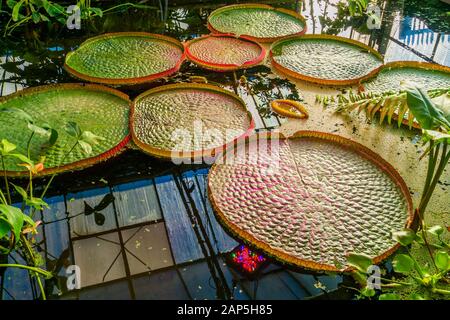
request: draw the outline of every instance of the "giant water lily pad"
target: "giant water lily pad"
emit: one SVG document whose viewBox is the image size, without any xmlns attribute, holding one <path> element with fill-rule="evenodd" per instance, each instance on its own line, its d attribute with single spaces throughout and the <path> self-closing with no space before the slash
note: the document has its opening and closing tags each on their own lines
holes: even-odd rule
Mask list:
<svg viewBox="0 0 450 320">
<path fill-rule="evenodd" d="M 239 38 L 228 35 L 216 35 L 212 34 L 189 41 L 186 45 L 186 55 L 189 60 L 204 68 L 217 71 L 231 71 L 239 69 L 252 67 L 262 62 L 265 57 L 265 49 L 260 45 L 243 37 Z"/>
<path fill-rule="evenodd" d="M 165 36 L 140 32 L 122 32 L 105 34 L 87 40 L 76 50 L 66 55 L 65 67 L 67 71 L 76 77 L 87 81 L 117 85 L 136 84 L 151 81 L 177 72 L 184 59 L 183 45 L 175 39 Z"/>
<path fill-rule="evenodd" d="M 391 92 L 399 92 L 402 88 L 402 82 L 412 83 L 419 87 L 420 87 L 427 91 L 435 89 L 443 89 L 450 88 L 450 68 L 445 66 L 430 63 L 409 61 L 398 61 L 385 64 L 377 75 L 376 77 L 370 79 L 363 83 L 364 90 L 376 94 Z"/>
<path fill-rule="evenodd" d="M 274 8 L 268 5 L 252 4 L 238 4 L 220 8 L 212 12 L 208 18 L 208 26 L 211 31 L 215 33 L 227 33 L 240 36 L 244 35 L 261 42 L 271 42 L 286 36 L 302 34 L 306 32 L 306 23 L 304 17 L 293 11 L 279 8 Z"/>
<path fill-rule="evenodd" d="M 163 86 L 147 91 L 136 98 L 133 103 L 131 125 L 131 129 L 133 140 L 141 149 L 155 156 L 167 159 L 190 159 L 200 157 L 208 158 L 213 155 L 225 145 L 242 136 L 247 134 L 253 129 L 254 125 L 250 115 L 247 111 L 244 103 L 240 98 L 228 91 L 208 84 L 190 84 L 183 83 Z"/>
<path fill-rule="evenodd" d="M 32 160 L 38 161 L 41 155 L 46 155 L 44 164 L 45 169 L 41 174 L 47 174 L 69 170 L 80 169 L 109 158 L 121 151 L 130 140 L 128 125 L 129 120 L 130 102 L 128 96 L 116 90 L 97 85 L 69 84 L 59 84 L 26 89 L 4 97 L 0 98 L 0 139 L 5 139 L 17 145 L 17 153 L 27 154 L 27 142 L 31 134 L 26 121 L 17 115 L 17 112 L 3 112 L 7 110 L 22 110 L 31 116 L 34 124 L 38 126 L 49 126 L 58 131 L 59 136 L 56 144 L 48 149 L 42 149 L 48 143 L 48 137 L 44 135 L 34 134 L 30 148 Z M 65 156 L 77 141 L 64 130 L 68 122 L 75 122 L 84 131 L 89 131 L 102 138 L 94 147 L 91 154 L 86 154 L 80 147 L 76 147 L 72 152 Z M 17 166 L 17 161 L 6 157 L 5 168 L 8 175 L 22 175 L 25 167 Z"/>
<path fill-rule="evenodd" d="M 239 148 L 229 149 L 217 160 L 222 162 L 214 165 L 209 173 L 208 184 L 209 197 L 220 220 L 229 230 L 243 240 L 280 260 L 297 266 L 320 270 L 338 271 L 348 269 L 346 255 L 351 252 L 368 254 L 377 264 L 399 247 L 391 237 L 391 232 L 400 230 L 410 225 L 413 215 L 412 203 L 407 186 L 392 166 L 364 146 L 335 135 L 301 130 L 288 140 L 281 136 L 278 141 L 274 133 L 268 136 L 261 134 L 251 136 L 247 143 Z"/>
<path fill-rule="evenodd" d="M 273 44 L 270 53 L 271 61 L 274 67 L 284 73 L 295 78 L 320 84 L 335 85 L 346 85 L 356 83 L 363 79 L 374 75 L 383 64 L 383 58 L 379 53 L 364 44 L 354 40 L 336 36 L 324 35 L 306 35 L 299 37 L 293 37 L 281 40 Z"/>
</svg>

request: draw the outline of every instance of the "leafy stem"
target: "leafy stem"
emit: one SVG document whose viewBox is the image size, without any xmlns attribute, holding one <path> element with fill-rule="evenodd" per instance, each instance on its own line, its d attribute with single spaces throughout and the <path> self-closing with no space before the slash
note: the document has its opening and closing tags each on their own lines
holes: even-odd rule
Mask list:
<svg viewBox="0 0 450 320">
<path fill-rule="evenodd" d="M 6 169 L 4 160 L 4 156 L 2 155 L 0 155 L 2 167 L 4 179 L 7 196 L 8 203 L 11 203 L 11 196 L 9 186 L 8 178 L 6 173 Z"/>
<path fill-rule="evenodd" d="M 53 276 L 51 273 L 40 268 L 25 265 L 15 264 L 0 264 L 0 268 L 2 267 L 6 268 L 10 267 L 12 268 L 16 268 L 25 269 L 41 275 L 48 279 L 52 277 Z"/>
</svg>

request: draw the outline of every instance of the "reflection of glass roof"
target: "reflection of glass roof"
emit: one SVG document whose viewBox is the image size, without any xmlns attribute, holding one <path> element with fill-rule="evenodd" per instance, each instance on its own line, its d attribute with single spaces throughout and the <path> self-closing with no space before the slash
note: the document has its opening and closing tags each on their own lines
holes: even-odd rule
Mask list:
<svg viewBox="0 0 450 320">
<path fill-rule="evenodd" d="M 239 244 L 224 232 L 216 220 L 206 196 L 207 168 L 184 171 L 181 176 L 176 173 L 130 181 L 105 187 L 97 187 L 82 191 L 48 198 L 51 208 L 43 214 L 44 227 L 40 231 L 42 245 L 48 268 L 58 270 L 61 293 L 55 285 L 54 293 L 62 294 L 61 298 L 93 298 L 184 299 L 212 299 L 220 295 L 237 299 L 249 299 L 253 295 L 252 281 L 243 278 L 225 263 L 225 255 Z M 262 274 L 258 298 L 282 296 L 291 299 L 315 295 L 322 292 L 313 285 L 318 281 L 313 276 L 298 274 L 272 264 L 267 271 L 267 277 Z M 18 269 L 9 269 L 5 278 L 17 279 L 5 285 L 4 298 L 34 298 L 28 277 L 19 277 L 22 271 Z M 81 289 L 70 293 L 65 286 L 67 280 L 66 269 L 69 265 L 77 265 L 81 272 Z M 106 217 L 103 224 L 95 223 L 94 213 L 90 208 Z M 328 277 L 318 277 L 333 288 L 338 280 Z M 104 201 L 113 195 L 112 202 Z M 292 287 L 292 292 L 286 289 L 286 285 Z M 214 288 L 223 288 L 218 291 Z"/>
</svg>

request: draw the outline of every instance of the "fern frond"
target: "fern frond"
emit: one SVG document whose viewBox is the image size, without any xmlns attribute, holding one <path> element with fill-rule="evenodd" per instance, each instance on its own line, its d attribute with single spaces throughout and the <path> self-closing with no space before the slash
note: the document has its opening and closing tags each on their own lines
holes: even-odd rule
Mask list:
<svg viewBox="0 0 450 320">
<path fill-rule="evenodd" d="M 414 125 L 415 119 L 412 113 L 410 112 L 407 104 L 406 93 L 402 91 L 396 92 L 390 91 L 379 94 L 374 94 L 371 92 L 354 93 L 350 91 L 350 93 L 338 95 L 335 100 L 336 110 L 338 112 L 351 112 L 357 110 L 358 114 L 364 110 L 368 119 L 373 120 L 378 113 L 380 116 L 379 123 L 382 124 L 386 119 L 389 124 L 391 124 L 393 118 L 397 118 L 397 125 L 399 126 L 403 123 L 407 123 L 410 128 Z M 427 92 L 430 97 L 434 98 L 450 92 L 448 89 L 434 89 Z M 331 100 L 321 97 L 315 101 L 319 102 L 324 101 L 328 102 Z"/>
</svg>

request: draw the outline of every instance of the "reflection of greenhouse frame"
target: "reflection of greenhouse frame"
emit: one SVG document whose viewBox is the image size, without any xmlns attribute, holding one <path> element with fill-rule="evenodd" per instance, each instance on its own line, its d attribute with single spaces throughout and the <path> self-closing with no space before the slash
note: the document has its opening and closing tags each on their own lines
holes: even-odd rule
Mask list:
<svg viewBox="0 0 450 320">
<path fill-rule="evenodd" d="M 240 69 L 250 68 L 259 64 L 265 59 L 266 51 L 261 45 L 245 36 L 237 37 L 233 35 L 227 34 L 210 34 L 188 41 L 185 45 L 185 52 L 187 59 L 202 67 L 210 70 L 222 72 L 239 70 Z M 190 50 L 190 46 L 195 43 L 207 39 L 212 37 L 223 38 L 228 38 L 237 39 L 244 42 L 248 42 L 258 47 L 261 53 L 253 59 L 247 61 L 241 65 L 236 64 L 212 63 L 201 59 L 195 56 Z"/>
<path fill-rule="evenodd" d="M 365 45 L 365 44 L 355 40 L 337 36 L 322 34 L 312 35 L 314 34 L 307 34 L 309 35 L 295 36 L 284 38 L 272 44 L 269 54 L 271 64 L 278 70 L 287 75 L 297 79 L 323 85 L 349 85 L 356 84 L 377 74 L 383 65 L 383 56 L 378 52 L 369 46 Z M 273 51 L 287 42 L 298 40 L 304 40 L 306 39 L 329 40 L 350 44 L 366 51 L 380 60 L 380 66 L 370 71 L 366 74 L 357 78 L 340 80 L 326 79 L 305 75 L 289 69 L 275 61 Z"/>
<path fill-rule="evenodd" d="M 408 217 L 405 223 L 405 227 L 410 227 L 414 218 L 414 210 L 412 201 L 408 187 L 397 171 L 386 161 L 380 156 L 366 147 L 352 140 L 336 135 L 328 133 L 313 131 L 298 131 L 293 136 L 288 138 L 270 133 L 266 137 L 266 139 L 290 139 L 313 138 L 320 139 L 338 144 L 344 148 L 355 152 L 362 157 L 376 165 L 379 169 L 386 173 L 401 191 L 407 203 Z M 315 270 L 336 272 L 341 271 L 350 271 L 352 267 L 348 267 L 342 270 L 333 265 L 319 263 L 315 261 L 301 259 L 285 253 L 280 250 L 272 248 L 269 244 L 259 240 L 253 235 L 234 224 L 230 222 L 225 214 L 216 202 L 211 186 L 214 180 L 211 177 L 217 169 L 218 165 L 214 164 L 208 174 L 208 197 L 219 220 L 226 230 L 238 237 L 251 246 L 282 262 L 293 266 Z M 401 246 L 398 243 L 373 258 L 373 263 L 377 264 L 387 258 Z M 227 152 L 234 150 L 230 147 L 219 157 L 225 157 Z M 261 134 L 256 134 L 260 137 L 256 139 L 261 139 Z"/>
<path fill-rule="evenodd" d="M 278 13 L 285 14 L 301 22 L 303 27 L 301 32 L 293 33 L 288 36 L 301 35 L 306 33 L 307 29 L 307 25 L 306 20 L 303 16 L 294 11 L 282 8 L 275 8 L 269 5 L 261 4 L 251 4 L 238 4 L 226 6 L 215 10 L 209 15 L 207 27 L 213 33 L 227 33 L 226 31 L 217 29 L 212 25 L 210 21 L 212 16 L 225 12 L 229 10 L 241 9 L 249 9 L 249 8 L 270 10 Z M 262 42 L 273 42 L 286 36 L 270 37 L 258 37 L 246 34 L 242 34 L 238 36 L 244 36 L 248 39 L 255 41 Z"/>
<path fill-rule="evenodd" d="M 163 41 L 168 43 L 181 50 L 182 53 L 179 60 L 177 61 L 176 65 L 162 72 L 147 75 L 147 76 L 131 78 L 110 78 L 96 77 L 80 72 L 69 66 L 68 62 L 72 56 L 77 55 L 77 50 L 70 52 L 66 55 L 64 68 L 72 75 L 76 78 L 87 81 L 111 85 L 134 85 L 153 81 L 170 75 L 178 71 L 185 59 L 184 48 L 183 44 L 174 38 L 162 35 L 143 32 L 118 32 L 116 33 L 108 33 L 93 37 L 87 40 L 80 45 L 79 49 L 94 42 L 108 38 L 127 37 L 141 37 L 145 39 Z"/>
<path fill-rule="evenodd" d="M 0 105 L 5 102 L 11 99 L 19 99 L 22 97 L 56 89 L 61 90 L 69 90 L 73 89 L 88 90 L 107 93 L 123 99 L 129 108 L 131 102 L 127 95 L 117 90 L 97 84 L 85 84 L 69 83 L 67 84 L 57 84 L 34 87 L 28 88 L 0 98 Z M 86 168 L 113 157 L 122 152 L 131 139 L 131 135 L 128 133 L 116 146 L 96 156 L 87 158 L 60 166 L 47 168 L 38 174 L 41 176 L 75 170 L 80 170 Z M 6 176 L 26 176 L 30 173 L 27 171 L 6 171 Z M 69 122 L 71 119 L 67 119 Z"/>
<path fill-rule="evenodd" d="M 216 86 L 208 84 L 190 83 L 178 83 L 157 87 L 149 90 L 141 94 L 134 99 L 132 103 L 130 119 L 130 129 L 133 142 L 142 150 L 151 155 L 161 159 L 172 160 L 176 159 L 181 160 L 185 159 L 188 160 L 201 159 L 204 157 L 214 156 L 218 153 L 223 151 L 229 144 L 233 144 L 234 142 L 247 136 L 253 131 L 255 124 L 250 112 L 247 111 L 245 103 L 241 98 L 231 92 Z M 158 93 L 162 93 L 166 91 L 171 92 L 182 89 L 207 90 L 232 98 L 239 103 L 243 111 L 245 111 L 249 119 L 250 125 L 241 136 L 236 137 L 231 141 L 226 141 L 224 145 L 209 149 L 197 150 L 189 152 L 187 151 L 178 151 L 156 148 L 141 141 L 135 132 L 134 128 L 136 104 L 142 99 L 148 96 Z"/>
</svg>

